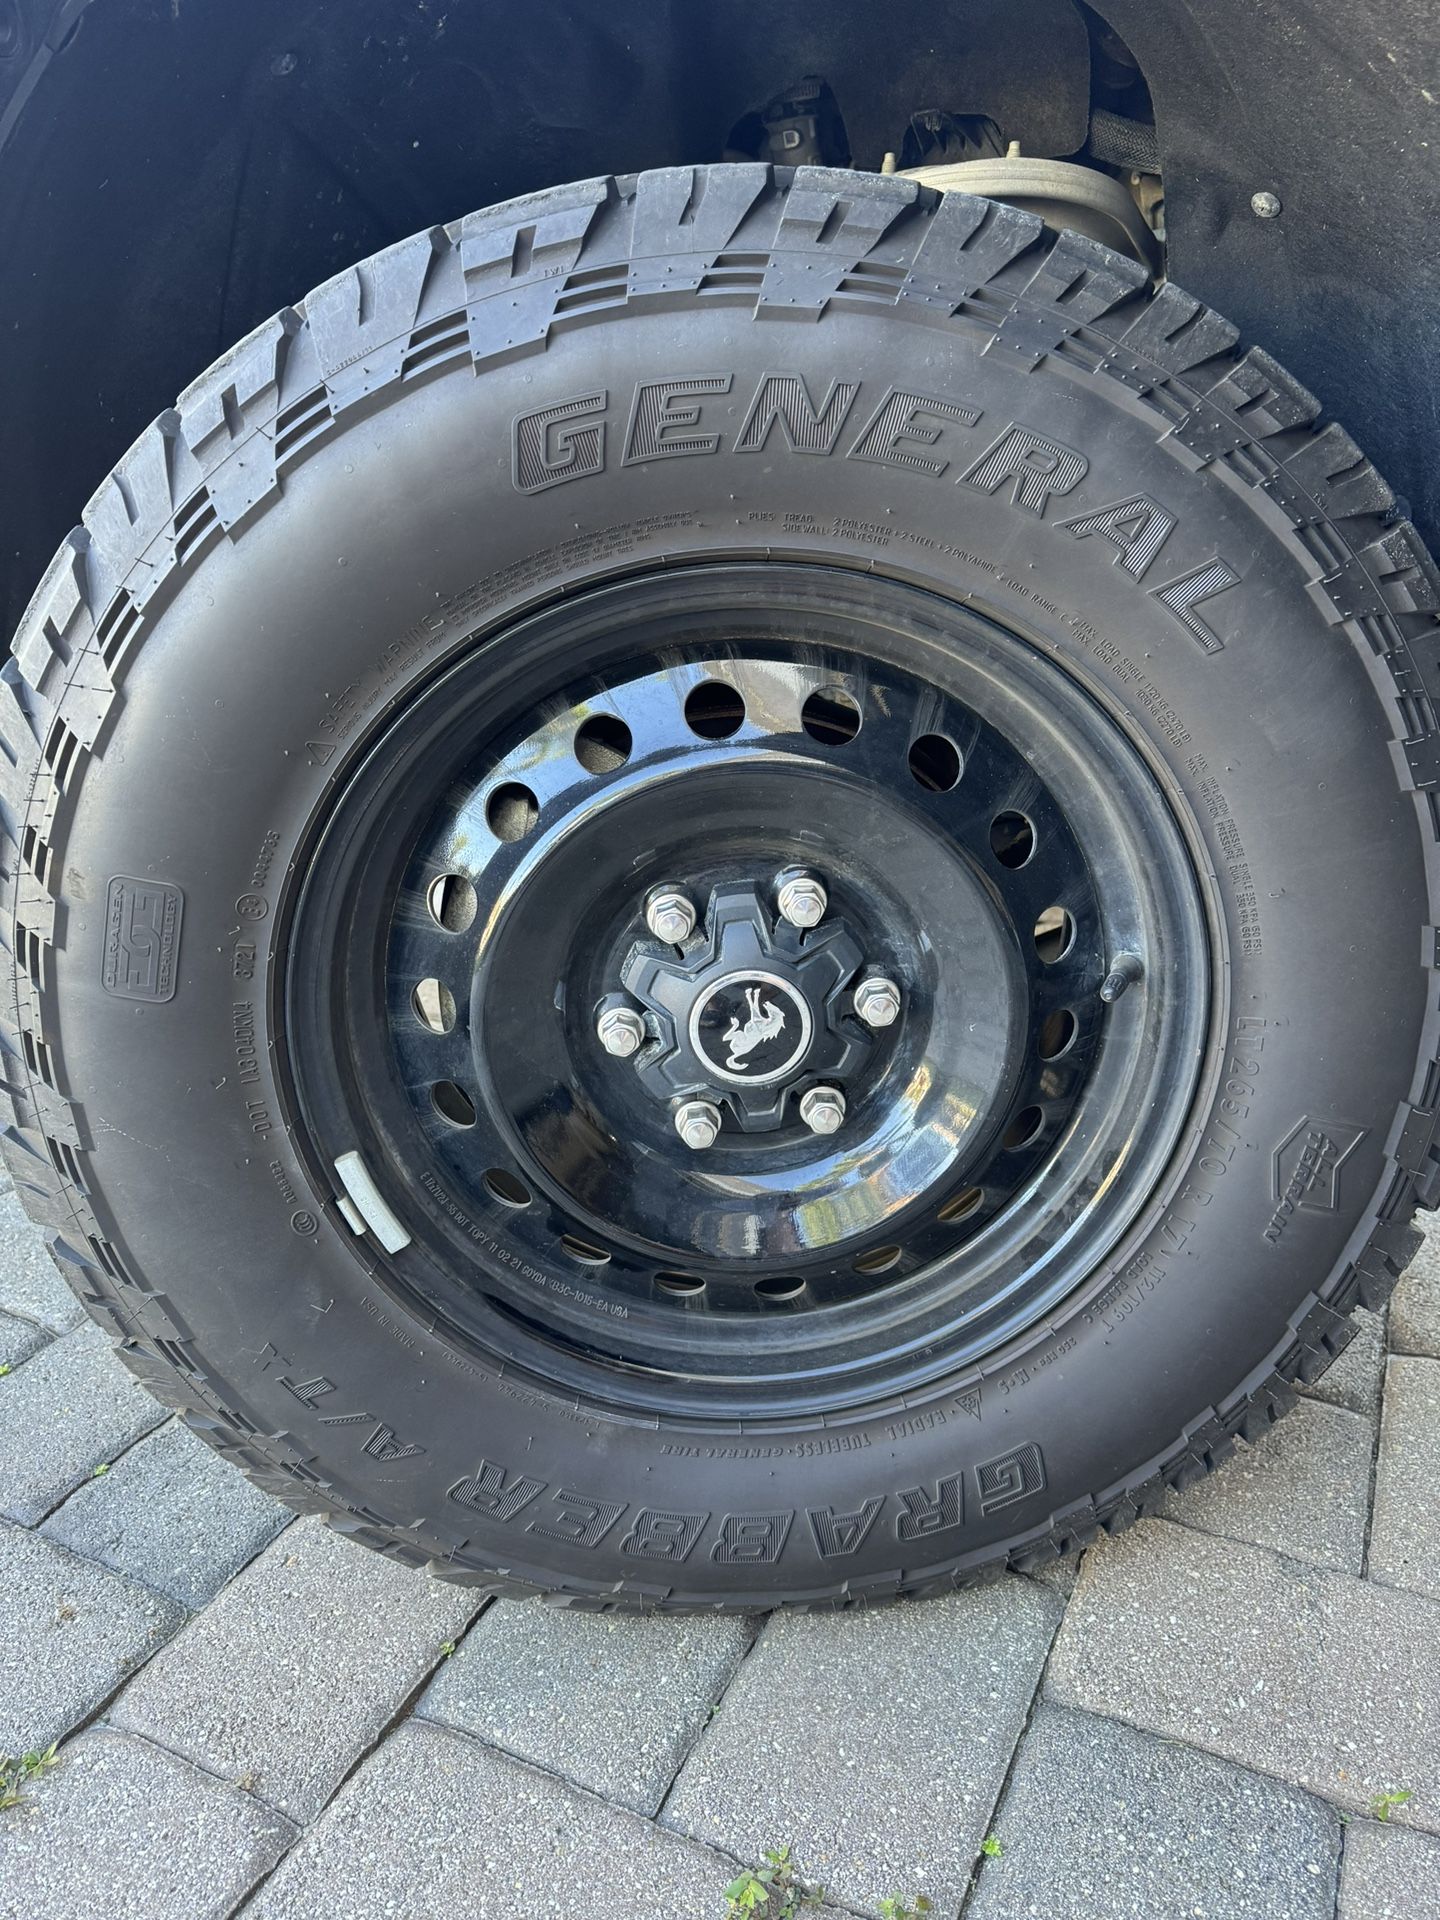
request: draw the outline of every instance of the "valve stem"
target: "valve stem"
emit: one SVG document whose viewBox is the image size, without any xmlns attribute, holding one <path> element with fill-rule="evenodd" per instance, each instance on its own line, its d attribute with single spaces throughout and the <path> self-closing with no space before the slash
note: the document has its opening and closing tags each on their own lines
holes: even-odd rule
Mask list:
<svg viewBox="0 0 1440 1920">
<path fill-rule="evenodd" d="M 1115 956 L 1110 969 L 1100 988 L 1100 999 L 1107 1004 L 1114 1003 L 1134 984 L 1140 980 L 1144 970 L 1141 958 L 1133 952 L 1122 952 Z"/>
</svg>

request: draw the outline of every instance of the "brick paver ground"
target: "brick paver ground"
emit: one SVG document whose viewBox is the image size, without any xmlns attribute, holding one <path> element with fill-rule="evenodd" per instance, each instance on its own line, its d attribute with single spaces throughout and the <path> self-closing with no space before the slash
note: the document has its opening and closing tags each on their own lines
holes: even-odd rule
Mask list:
<svg viewBox="0 0 1440 1920">
<path fill-rule="evenodd" d="M 836 1915 L 876 1916 L 882 1899 L 927 1893 L 947 1920 L 1440 1920 L 1440 1230 L 1381 1317 L 1369 1314 L 1341 1362 L 1272 1436 L 1141 1527 L 1037 1578 L 1003 1577 L 949 1599 L 866 1615 L 764 1620 L 603 1620 L 434 1585 L 275 1505 L 144 1398 L 75 1306 L 8 1191 L 0 1191 L 0 1566 L 8 1618 L 0 1649 L 0 1752 L 59 1744 L 57 1761 L 0 1818 L 0 1920 L 724 1920 L 726 1881 L 783 1843 Z"/>
</svg>

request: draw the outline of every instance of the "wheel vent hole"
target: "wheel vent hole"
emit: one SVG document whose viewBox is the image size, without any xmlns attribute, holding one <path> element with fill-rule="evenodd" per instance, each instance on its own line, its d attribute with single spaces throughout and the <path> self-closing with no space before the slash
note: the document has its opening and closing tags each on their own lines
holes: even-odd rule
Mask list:
<svg viewBox="0 0 1440 1920">
<path fill-rule="evenodd" d="M 433 1086 L 431 1092 L 432 1102 L 437 1112 L 448 1122 L 456 1127 L 465 1128 L 473 1127 L 476 1122 L 476 1109 L 471 1097 L 460 1087 L 451 1081 L 439 1081 Z"/>
<path fill-rule="evenodd" d="M 442 875 L 432 882 L 427 892 L 427 903 L 432 917 L 438 926 L 450 933 L 464 933 L 474 921 L 478 905 L 475 889 L 465 877 L 453 873 Z"/>
<path fill-rule="evenodd" d="M 704 1291 L 706 1283 L 702 1277 L 675 1271 L 663 1271 L 655 1274 L 655 1283 L 661 1291 L 679 1297 L 692 1297 Z"/>
<path fill-rule="evenodd" d="M 854 739 L 860 730 L 861 712 L 858 704 L 844 689 L 826 688 L 813 691 L 804 703 L 801 714 L 802 726 L 811 738 L 824 745 L 843 745 Z"/>
<path fill-rule="evenodd" d="M 500 1204 L 513 1209 L 525 1208 L 531 1204 L 532 1195 L 525 1183 L 506 1168 L 490 1168 L 483 1177 L 483 1183 L 490 1197 Z"/>
<path fill-rule="evenodd" d="M 972 1186 L 945 1202 L 937 1212 L 936 1220 L 948 1224 L 959 1223 L 971 1217 L 982 1205 L 984 1198 L 983 1188 Z"/>
<path fill-rule="evenodd" d="M 942 734 L 933 733 L 920 736 L 910 745 L 908 763 L 911 774 L 921 787 L 933 792 L 945 792 L 954 788 L 961 778 L 963 763 L 958 749 L 948 737 Z"/>
<path fill-rule="evenodd" d="M 755 1296 L 765 1302 L 782 1302 L 796 1299 L 805 1291 L 806 1283 L 804 1279 L 796 1276 L 771 1276 L 757 1282 L 754 1288 Z"/>
<path fill-rule="evenodd" d="M 633 750 L 633 738 L 630 728 L 616 716 L 599 712 L 585 720 L 577 731 L 574 743 L 575 755 L 581 766 L 593 775 L 613 772 L 627 762 Z"/>
<path fill-rule="evenodd" d="M 1076 1018 L 1068 1009 L 1060 1009 L 1048 1015 L 1041 1027 L 1038 1048 L 1041 1059 L 1047 1061 L 1056 1060 L 1066 1053 L 1074 1041 L 1078 1030 Z"/>
<path fill-rule="evenodd" d="M 450 1032 L 456 1024 L 456 1005 L 450 990 L 442 981 L 432 977 L 421 980 L 413 991 L 411 1001 L 413 1012 L 419 1024 L 433 1034 L 445 1034 Z"/>
<path fill-rule="evenodd" d="M 1005 1131 L 1002 1142 L 1007 1151 L 1018 1151 L 1032 1144 L 1042 1131 L 1044 1124 L 1044 1113 L 1039 1106 L 1030 1106 L 1020 1112 Z"/>
<path fill-rule="evenodd" d="M 1075 926 L 1072 916 L 1063 907 L 1050 906 L 1039 915 L 1034 928 L 1034 940 L 1037 953 L 1042 963 L 1049 965 L 1057 962 L 1069 952 L 1075 939 Z"/>
<path fill-rule="evenodd" d="M 870 1250 L 856 1258 L 853 1264 L 854 1271 L 862 1275 L 873 1276 L 889 1272 L 898 1265 L 902 1257 L 902 1250 L 899 1246 L 891 1245 Z"/>
<path fill-rule="evenodd" d="M 533 828 L 539 816 L 539 803 L 534 793 L 520 782 L 505 782 L 494 788 L 486 799 L 485 816 L 489 828 L 501 842 L 513 843 L 523 839 Z"/>
<path fill-rule="evenodd" d="M 693 733 L 705 739 L 721 739 L 731 737 L 745 721 L 745 707 L 742 695 L 731 685 L 718 681 L 705 681 L 693 688 L 686 699 L 684 707 L 685 720 Z"/>
<path fill-rule="evenodd" d="M 995 816 L 990 829 L 990 844 L 997 860 L 1008 869 L 1019 869 L 1028 863 L 1035 851 L 1035 835 L 1033 825 L 1025 815 L 1015 811 L 1005 811 Z"/>
<path fill-rule="evenodd" d="M 574 1236 L 566 1235 L 561 1238 L 560 1244 L 563 1250 L 574 1259 L 583 1264 L 598 1267 L 609 1263 L 611 1256 L 609 1252 Z"/>
</svg>

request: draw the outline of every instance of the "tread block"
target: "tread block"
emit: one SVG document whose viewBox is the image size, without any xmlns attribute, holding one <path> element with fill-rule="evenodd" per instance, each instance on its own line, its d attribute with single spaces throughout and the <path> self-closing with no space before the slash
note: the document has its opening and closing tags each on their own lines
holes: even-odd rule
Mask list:
<svg viewBox="0 0 1440 1920">
<path fill-rule="evenodd" d="M 1390 1145 L 1390 1154 L 1403 1171 L 1413 1175 L 1431 1174 L 1436 1150 L 1437 1115 L 1432 1109 L 1416 1106 L 1406 1106 L 1401 1109 L 1397 1132 Z"/>
<path fill-rule="evenodd" d="M 1194 402 L 1184 417 L 1173 425 L 1164 437 L 1167 442 L 1185 449 L 1197 467 L 1234 453 L 1252 444 L 1256 436 L 1230 414 L 1204 400 Z"/>
<path fill-rule="evenodd" d="M 53 943 L 56 909 L 56 902 L 27 870 L 20 875 L 13 910 L 17 929 L 47 944 Z"/>
<path fill-rule="evenodd" d="M 867 259 L 896 223 L 918 203 L 919 188 L 915 182 L 903 182 L 906 191 L 897 191 L 893 181 L 820 169 L 801 168 L 783 205 L 774 247 L 765 269 L 757 311 L 773 316 L 816 319 L 847 277 Z"/>
<path fill-rule="evenodd" d="M 1076 233 L 1062 232 L 1038 265 L 1024 289 L 1028 298 L 1064 303 L 1066 313 L 1079 323 L 1090 323 L 1149 286 L 1149 274 L 1143 265 L 1122 258 L 1092 239 Z"/>
<path fill-rule="evenodd" d="M 1312 585 L 1312 594 L 1333 621 L 1374 618 L 1386 612 L 1386 606 L 1376 581 L 1360 557 L 1350 554 L 1343 561 L 1320 576 Z"/>
<path fill-rule="evenodd" d="M 459 222 L 457 244 L 468 317 L 472 356 L 477 366 L 544 345 L 568 276 L 576 267 L 600 210 L 613 195 L 611 184 L 603 179 L 583 183 L 572 191 L 573 203 L 555 207 L 550 196 L 535 196 L 534 218 L 528 216 L 529 202 L 519 202 L 510 218 L 498 223 L 477 213 Z"/>
<path fill-rule="evenodd" d="M 137 608 L 143 608 L 157 586 L 176 565 L 174 518 L 173 468 L 181 424 L 179 414 L 170 409 L 142 433 L 93 496 L 82 513 L 82 523 L 89 534 L 93 602 L 97 609 L 108 603 L 124 582 Z"/>
<path fill-rule="evenodd" d="M 916 204 L 920 192 L 919 183 L 822 168 L 799 167 L 792 186 L 783 199 L 774 244 L 778 249 L 817 250 L 839 255 L 849 267 L 866 258 L 904 212 Z"/>
<path fill-rule="evenodd" d="M 93 748 L 113 704 L 115 688 L 109 669 L 97 648 L 90 647 L 76 664 L 64 694 L 64 726 L 67 733 L 79 747 L 88 751 Z M 62 785 L 70 780 L 74 771 L 73 766 L 65 773 Z"/>
<path fill-rule="evenodd" d="M 12 650 L 23 676 L 33 689 L 53 704 L 58 697 L 65 666 L 93 641 L 95 624 L 88 597 L 89 583 L 88 565 L 90 536 L 79 528 L 65 537 L 22 618 Z"/>
<path fill-rule="evenodd" d="M 1160 288 L 1119 337 L 1124 353 L 1117 351 L 1108 358 L 1106 366 L 1118 366 L 1129 356 L 1140 356 L 1171 374 L 1183 374 L 1208 360 L 1231 351 L 1240 337 L 1235 327 L 1168 282 Z"/>
<path fill-rule="evenodd" d="M 1047 231 L 1040 217 L 980 197 L 947 192 L 927 219 L 906 286 L 907 293 L 916 286 L 924 290 L 933 281 L 938 302 L 953 310 L 975 295 L 1043 239 Z"/>
<path fill-rule="evenodd" d="M 734 242 L 739 231 L 772 184 L 771 168 L 758 163 L 726 168 L 719 172 L 696 168 L 663 169 L 643 174 L 637 179 L 632 216 L 633 249 L 628 280 L 632 296 L 695 290 L 718 255 Z"/>
<path fill-rule="evenodd" d="M 1392 753 L 1398 765 L 1400 776 L 1407 786 L 1416 792 L 1433 792 L 1440 784 L 1440 737 L 1433 733 L 1414 736 L 1392 744 Z"/>
<path fill-rule="evenodd" d="M 1423 699 L 1440 706 L 1440 625 L 1436 625 L 1412 637 L 1408 643 L 1400 642 L 1386 652 L 1387 665 L 1394 678 L 1397 692 L 1404 699 Z"/>
<path fill-rule="evenodd" d="M 990 216 L 998 210 L 998 204 L 980 196 L 951 191 L 939 194 L 927 190 L 916 203 L 925 213 L 905 288 L 906 294 L 923 296 L 930 290 L 937 275 L 944 275 L 946 261 L 969 248 L 987 223 L 1005 226 L 1005 222 L 993 223 Z M 1006 259 L 1013 258 L 1029 240 L 1020 241 L 1013 235 Z"/>
<path fill-rule="evenodd" d="M 1311 517 L 1335 520 L 1384 513 L 1392 507 L 1395 496 L 1343 427 L 1330 422 L 1282 461 L 1282 474 L 1309 495 L 1314 510 Z"/>
<path fill-rule="evenodd" d="M 1207 397 L 1235 414 L 1252 442 L 1279 432 L 1310 425 L 1320 413 L 1320 401 L 1261 349 L 1253 347 L 1210 388 Z"/>
<path fill-rule="evenodd" d="M 1064 232 L 1041 259 L 1024 290 L 1027 304 L 1017 306 L 1003 319 L 985 353 L 997 348 L 1010 351 L 1031 367 L 1077 331 L 1147 287 L 1150 276 L 1141 264 L 1124 261 L 1096 242 L 1080 235 Z"/>
<path fill-rule="evenodd" d="M 1310 1384 L 1319 1379 L 1355 1336 L 1356 1328 L 1349 1316 L 1322 1302 L 1317 1302 L 1301 1324 L 1296 1348 L 1276 1368 L 1285 1379 Z"/>
<path fill-rule="evenodd" d="M 179 397 L 177 408 L 182 439 L 207 490 L 217 518 L 227 534 L 236 530 L 255 506 L 278 486 L 273 436 L 267 431 L 281 405 L 281 383 L 290 344 L 302 327 L 301 317 L 287 308 L 255 329 Z"/>
<path fill-rule="evenodd" d="M 1395 614 L 1440 614 L 1440 573 L 1411 522 L 1403 521 L 1388 529 L 1376 540 L 1362 550 L 1361 559 L 1378 583 L 1377 591 L 1386 609 Z"/>
<path fill-rule="evenodd" d="M 1361 1301 L 1367 1308 L 1378 1310 L 1384 1307 L 1401 1273 L 1413 1258 L 1423 1240 L 1423 1232 L 1406 1222 L 1392 1221 L 1379 1226 L 1356 1263 Z"/>
<path fill-rule="evenodd" d="M 305 318 L 334 416 L 361 398 L 398 380 L 436 258 L 451 251 L 449 236 L 439 227 L 414 235 L 322 284 L 304 302 Z"/>
</svg>

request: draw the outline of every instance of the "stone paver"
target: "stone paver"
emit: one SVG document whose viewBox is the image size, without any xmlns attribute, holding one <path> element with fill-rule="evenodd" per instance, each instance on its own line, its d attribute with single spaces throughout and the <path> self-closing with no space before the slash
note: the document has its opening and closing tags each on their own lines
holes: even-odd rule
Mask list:
<svg viewBox="0 0 1440 1920">
<path fill-rule="evenodd" d="M 1395 1819 L 1440 1829 L 1440 1607 L 1429 1600 L 1288 1560 L 1269 1552 L 1154 1519 L 1088 1551 L 1050 1663 L 1047 1687 L 1055 1701 L 1103 1713 L 1292 1781 L 1343 1806 L 1363 1810 L 1376 1793 L 1406 1787 L 1415 1796 Z"/>
<path fill-rule="evenodd" d="M 136 1444 L 105 1476 L 85 1482 L 45 1523 L 42 1532 L 73 1550 L 166 1593 L 191 1610 L 198 1610 L 290 1521 L 292 1515 L 178 1421 Z"/>
<path fill-rule="evenodd" d="M 1358 1413 L 1372 1415 L 1377 1408 L 1381 1393 L 1385 1361 L 1385 1322 L 1379 1314 L 1358 1307 L 1351 1315 L 1356 1334 L 1340 1355 L 1317 1381 L 1300 1389 L 1305 1397 L 1345 1407 Z"/>
<path fill-rule="evenodd" d="M 44 1243 L 40 1229 L 28 1218 L 16 1197 L 7 1174 L 0 1174 L 0 1308 L 33 1322 L 50 1332 L 59 1333 L 85 1324 L 85 1312 L 59 1272 Z"/>
<path fill-rule="evenodd" d="M 0 1525 L 0 1591 L 5 1595 L 5 1629 L 0 1638 L 0 1754 L 40 1749 L 63 1736 L 104 1702 L 130 1671 L 149 1657 L 185 1616 L 174 1604 L 72 1555 L 27 1531 Z"/>
<path fill-rule="evenodd" d="M 0 1515 L 25 1524 L 36 1523 L 101 1463 L 107 1463 L 168 1415 L 117 1360 L 102 1329 L 89 1325 L 59 1338 L 0 1382 Z"/>
<path fill-rule="evenodd" d="M 1403 1587 L 1440 1599 L 1440 1396 L 1440 1360 L 1396 1357 L 1389 1364 L 1378 1462 L 1368 1570 L 1372 1579 Z"/>
<path fill-rule="evenodd" d="M 1367 1821 L 1352 1823 L 1346 1832 L 1337 1920 L 1440 1920 L 1440 1839 L 1388 1824 Z"/>
<path fill-rule="evenodd" d="M 924 1890 L 943 1912 L 958 1906 L 1041 1671 L 1061 1607 L 1057 1595 L 1036 1583 L 1009 1578 L 939 1600 L 877 1613 L 777 1617 L 769 1621 L 676 1785 L 662 1816 L 667 1823 L 750 1861 L 781 1840 L 791 1845 L 800 1870 L 842 1903 L 874 1909 L 880 1897 Z"/>
<path fill-rule="evenodd" d="M 0 1365 L 7 1373 L 27 1360 L 46 1343 L 47 1335 L 39 1326 L 0 1311 Z"/>
<path fill-rule="evenodd" d="M 1343 1409 L 1303 1399 L 1253 1447 L 1240 1442 L 1235 1456 L 1210 1477 L 1184 1492 L 1168 1496 L 1163 1511 L 1170 1517 L 1207 1532 L 1247 1541 L 1356 1575 L 1362 1571 L 1374 1441 L 1372 1423 Z"/>
<path fill-rule="evenodd" d="M 984 1862 L 965 1920 L 1191 1920 L 1331 1920 L 1342 1830 L 1335 1812 L 1307 1794 L 1191 1750 L 1070 1709 L 1043 1707 L 1026 1733 L 993 1830 L 1004 1852 Z"/>
<path fill-rule="evenodd" d="M 1440 1357 L 1440 1230 L 1432 1229 L 1426 1236 L 1414 1260 L 1402 1276 L 1392 1297 L 1390 1313 L 1390 1341 L 1392 1349 L 1398 1353 Z"/>
<path fill-rule="evenodd" d="M 429 1686 L 416 1712 L 464 1730 L 627 1807 L 650 1814 L 657 1810 L 686 1753 L 704 1725 L 752 1638 L 753 1626 L 743 1619 L 574 1615 L 539 1602 L 497 1604 L 487 1611 Z"/>
<path fill-rule="evenodd" d="M 31 1526 L 0 1525 L 7 1630 L 0 1656 L 0 1752 L 62 1741 L 60 1765 L 0 1820 L 0 1920 L 666 1920 L 721 1920 L 726 1882 L 780 1843 L 852 1913 L 874 1915 L 883 1896 L 929 1894 L 938 1919 L 1011 1920 L 1331 1920 L 1337 1888 L 1337 1809 L 1346 1809 L 1337 1920 L 1440 1920 L 1440 1231 L 1399 1286 L 1390 1315 L 1357 1314 L 1357 1339 L 1274 1433 L 1132 1532 L 1028 1577 L 885 1612 L 771 1620 L 612 1618 L 506 1602 L 431 1583 L 308 1521 L 285 1527 L 287 1514 L 148 1400 L 84 1317 L 0 1179 L 0 1441 L 0 1506 Z M 1369 1816 L 1375 1795 L 1410 1791 L 1386 1825 Z"/>
<path fill-rule="evenodd" d="M 373 1920 L 389 1914 L 415 1920 L 661 1920 L 709 1920 L 724 1913 L 723 1891 L 736 1867 L 709 1851 L 505 1758 L 459 1734 L 419 1721 L 400 1728 L 347 1784 L 335 1803 L 244 1911 L 244 1920 Z"/>
<path fill-rule="evenodd" d="M 70 1743 L 56 1769 L 25 1788 L 25 1805 L 5 1816 L 0 1827 L 0 1920 L 197 1920 L 223 1920 L 248 1890 L 270 1870 L 295 1837 L 293 1827 L 253 1798 L 207 1776 L 151 1744 L 96 1727 Z"/>
<path fill-rule="evenodd" d="M 265 1800 L 294 1820 L 310 1820 L 436 1662 L 444 1642 L 457 1639 L 480 1602 L 473 1593 L 427 1580 L 315 1523 L 293 1526 L 247 1567 L 125 1691 L 111 1712 L 112 1723 L 155 1740 L 225 1778 L 246 1777 Z"/>
</svg>

